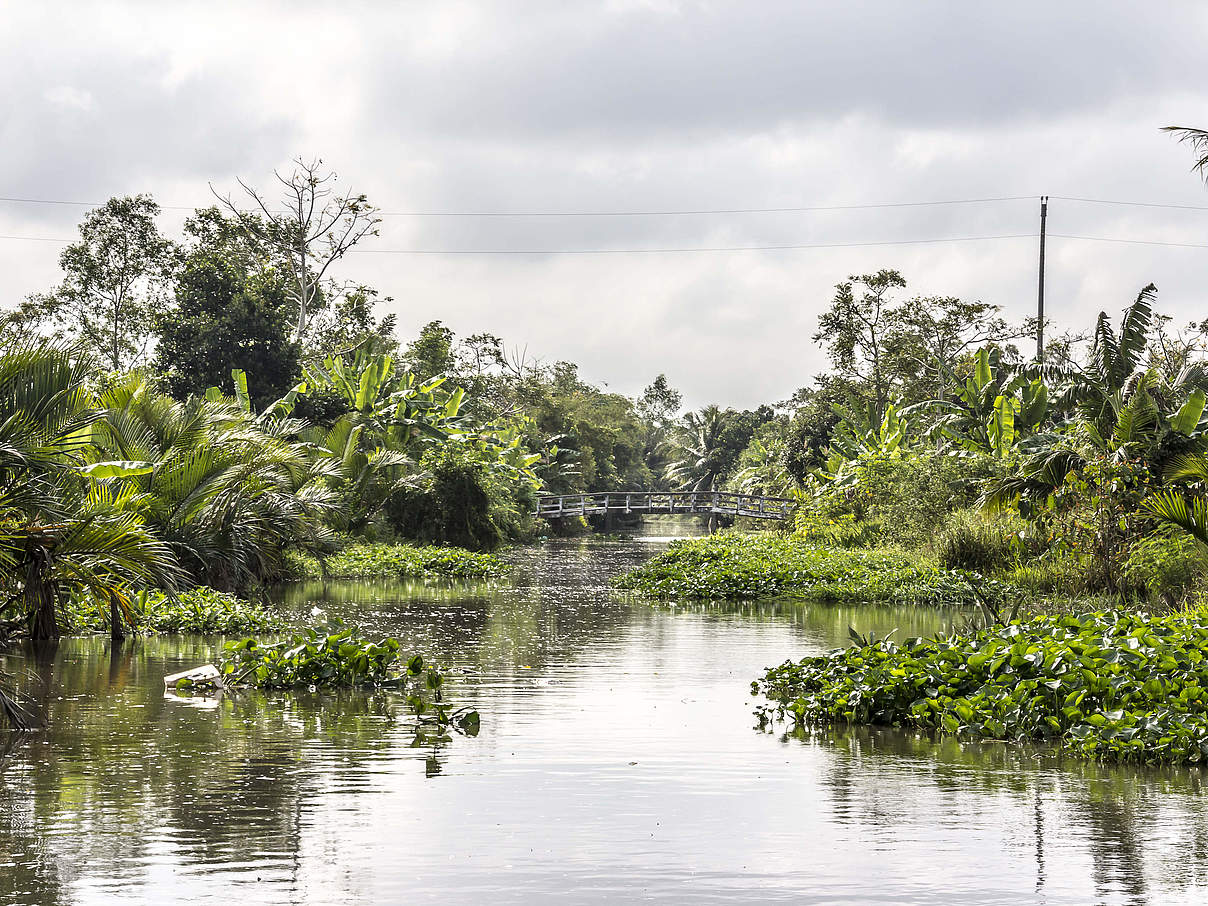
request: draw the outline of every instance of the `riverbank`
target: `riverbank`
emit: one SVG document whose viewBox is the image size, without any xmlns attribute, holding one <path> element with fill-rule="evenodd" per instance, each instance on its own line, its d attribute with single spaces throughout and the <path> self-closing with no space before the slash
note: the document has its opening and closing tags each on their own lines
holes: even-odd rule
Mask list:
<svg viewBox="0 0 1208 906">
<path fill-rule="evenodd" d="M 320 560 L 316 556 L 298 553 L 288 553 L 285 574 L 291 580 L 326 579 L 486 579 L 500 576 L 507 572 L 508 566 L 497 556 L 450 546 L 419 546 L 402 543 L 389 544 L 381 543 L 355 542 Z"/>
</svg>

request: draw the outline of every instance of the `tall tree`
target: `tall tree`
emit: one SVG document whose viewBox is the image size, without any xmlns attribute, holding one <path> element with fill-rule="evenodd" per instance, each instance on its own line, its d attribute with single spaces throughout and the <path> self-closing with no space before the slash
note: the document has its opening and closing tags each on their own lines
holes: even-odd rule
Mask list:
<svg viewBox="0 0 1208 906">
<path fill-rule="evenodd" d="M 338 286 L 334 293 L 331 267 L 367 236 L 378 236 L 378 209 L 371 205 L 364 194 L 339 193 L 335 191 L 336 173 L 324 169 L 323 160 L 296 158 L 293 172 L 287 175 L 273 171 L 282 191 L 279 203 L 270 201 L 267 196 L 241 180 L 237 180 L 247 197 L 248 209 L 235 203 L 229 195 L 214 194 L 238 220 L 249 236 L 280 260 L 289 276 L 289 295 L 296 309 L 292 340 L 299 343 L 305 342 L 313 318 L 329 298 L 339 295 Z"/>
<path fill-rule="evenodd" d="M 167 301 L 175 253 L 175 245 L 160 235 L 155 219 L 161 210 L 149 195 L 115 197 L 89 213 L 79 227 L 80 240 L 65 247 L 59 261 L 65 279 L 51 292 L 31 297 L 30 303 L 59 334 L 82 341 L 106 367 L 117 371 L 143 362 L 153 335 L 154 317 Z"/>
<path fill-rule="evenodd" d="M 665 474 L 667 463 L 667 442 L 673 425 L 682 405 L 682 395 L 670 385 L 665 375 L 660 373 L 636 401 L 635 410 L 646 428 L 645 461 L 652 474 L 658 476 Z"/>
<path fill-rule="evenodd" d="M 442 321 L 434 320 L 425 325 L 416 339 L 408 344 L 403 354 L 403 360 L 408 367 L 422 378 L 431 378 L 449 372 L 454 369 L 456 362 L 453 353 L 455 338 L 453 331 L 443 325 Z"/>
<path fill-rule="evenodd" d="M 283 396 L 298 377 L 299 347 L 289 337 L 290 306 L 286 281 L 276 269 L 259 267 L 238 224 L 214 208 L 199 212 L 185 223 L 185 232 L 190 240 L 180 268 L 175 288 L 176 306 L 157 319 L 158 342 L 156 366 L 166 379 L 168 391 L 179 399 L 202 394 L 211 386 L 226 387 L 235 368 L 253 375 L 253 401 L 257 407 Z"/>
<path fill-rule="evenodd" d="M 891 384 L 887 359 L 887 342 L 890 326 L 889 310 L 892 306 L 891 291 L 906 287 L 906 280 L 895 270 L 882 269 L 876 273 L 854 276 L 836 286 L 836 293 L 829 308 L 819 317 L 819 328 L 813 339 L 826 344 L 833 368 L 838 375 L 854 384 L 867 386 L 878 422 L 889 402 Z"/>
<path fill-rule="evenodd" d="M 920 297 L 898 306 L 888 312 L 885 344 L 889 371 L 901 381 L 906 399 L 943 398 L 949 375 L 978 348 L 988 344 L 1000 345 L 1034 332 L 1034 324 L 1012 329 L 1001 316 L 1000 307 L 979 301 L 965 301 L 955 297 Z"/>
</svg>

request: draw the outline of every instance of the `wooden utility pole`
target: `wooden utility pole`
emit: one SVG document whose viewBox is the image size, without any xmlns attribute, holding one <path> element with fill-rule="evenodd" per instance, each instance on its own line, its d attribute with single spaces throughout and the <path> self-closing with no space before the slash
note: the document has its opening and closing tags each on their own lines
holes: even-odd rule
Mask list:
<svg viewBox="0 0 1208 906">
<path fill-rule="evenodd" d="M 1044 325 L 1045 315 L 1044 304 L 1045 282 L 1045 250 L 1047 209 L 1048 195 L 1040 197 L 1040 234 L 1039 257 L 1038 295 L 1037 312 L 1037 330 L 1036 337 L 1037 347 L 1036 358 L 1038 363 L 1043 363 L 1044 347 Z"/>
</svg>

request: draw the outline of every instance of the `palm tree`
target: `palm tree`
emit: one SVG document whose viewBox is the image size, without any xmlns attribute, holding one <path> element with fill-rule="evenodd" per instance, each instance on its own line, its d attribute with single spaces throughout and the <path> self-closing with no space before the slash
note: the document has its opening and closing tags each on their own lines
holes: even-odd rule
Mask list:
<svg viewBox="0 0 1208 906">
<path fill-rule="evenodd" d="M 1208 130 L 1192 127 L 1166 126 L 1162 131 L 1172 132 L 1178 136 L 1178 140 L 1189 144 L 1197 158 L 1192 168 L 1200 173 L 1202 177 L 1208 180 Z"/>
<path fill-rule="evenodd" d="M 1208 497 L 1203 490 L 1208 484 L 1208 459 L 1203 452 L 1184 455 L 1173 462 L 1167 472 L 1167 480 L 1188 482 L 1199 488 L 1199 492 L 1170 488 L 1163 489 L 1152 494 L 1142 504 L 1144 509 L 1162 522 L 1179 527 L 1203 544 L 1208 545 Z"/>
<path fill-rule="evenodd" d="M 237 394 L 233 400 L 216 393 L 180 403 L 156 391 L 143 374 L 132 373 L 104 390 L 97 398 L 107 417 L 98 426 L 90 454 L 99 464 L 89 467 L 102 484 L 133 496 L 139 511 L 175 553 L 193 581 L 232 591 L 276 574 L 286 545 L 319 546 L 329 539 L 323 520 L 334 512 L 333 469 L 304 444 L 291 440 L 305 424 L 288 416 L 294 402 L 290 395 L 257 415 L 250 410 L 244 377 L 237 374 Z"/>
<path fill-rule="evenodd" d="M 715 405 L 708 405 L 698 412 L 688 411 L 673 429 L 670 443 L 671 453 L 666 472 L 667 478 L 682 489 L 696 492 L 714 490 L 725 466 L 722 442 L 729 414 Z"/>
<path fill-rule="evenodd" d="M 153 585 L 172 589 L 180 573 L 171 550 L 151 532 L 133 507 L 130 495 L 114 494 L 90 480 L 80 468 L 102 414 L 92 403 L 87 388 L 91 370 L 72 347 L 29 343 L 0 350 L 0 590 L 5 596 L 0 611 L 17 611 L 17 622 L 25 624 L 33 640 L 58 638 L 58 603 L 64 595 L 84 595 L 108 607 L 114 635 L 120 635 L 119 615 L 129 607 L 131 589 Z"/>
</svg>

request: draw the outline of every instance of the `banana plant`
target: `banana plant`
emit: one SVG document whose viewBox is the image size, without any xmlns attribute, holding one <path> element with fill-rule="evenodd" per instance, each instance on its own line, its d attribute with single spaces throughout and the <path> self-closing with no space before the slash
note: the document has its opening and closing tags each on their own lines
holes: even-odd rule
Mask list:
<svg viewBox="0 0 1208 906">
<path fill-rule="evenodd" d="M 972 373 L 962 381 L 948 369 L 953 395 L 941 400 L 930 400 L 911 408 L 937 417 L 933 430 L 947 443 L 958 450 L 988 453 L 1002 459 L 1012 453 L 1020 442 L 1038 433 L 1049 415 L 1049 391 L 1042 378 L 1009 373 L 1010 369 L 1003 366 L 1000 350 L 983 346 L 974 356 Z"/>
</svg>

